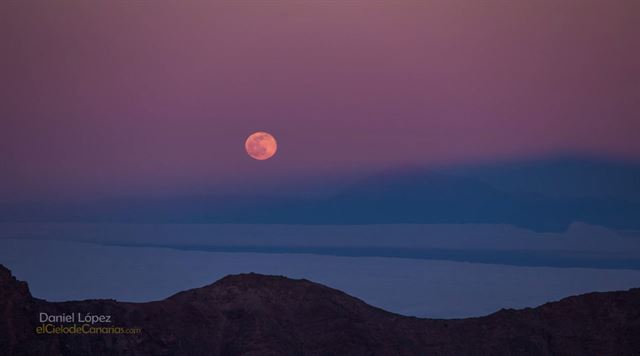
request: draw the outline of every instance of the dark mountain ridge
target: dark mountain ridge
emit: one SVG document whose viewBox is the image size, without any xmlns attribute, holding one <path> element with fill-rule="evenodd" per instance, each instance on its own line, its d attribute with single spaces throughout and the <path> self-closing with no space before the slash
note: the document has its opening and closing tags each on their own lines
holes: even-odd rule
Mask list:
<svg viewBox="0 0 640 356">
<path fill-rule="evenodd" d="M 329 355 L 618 355 L 638 355 L 640 349 L 640 288 L 624 292 L 592 293 L 522 310 L 503 310 L 485 317 L 453 320 L 421 319 L 401 316 L 373 307 L 344 293 L 306 280 L 294 280 L 283 277 L 248 274 L 228 276 L 208 286 L 182 292 L 161 301 L 142 303 L 127 303 L 110 300 L 91 300 L 55 303 L 33 298 L 24 282 L 17 281 L 6 268 L 0 266 L 0 348 L 4 355 Z M 97 315 L 110 315 L 114 325 L 142 329 L 138 334 L 78 335 L 70 334 L 40 335 L 35 333 L 42 312 L 52 315 L 78 313 Z"/>
</svg>

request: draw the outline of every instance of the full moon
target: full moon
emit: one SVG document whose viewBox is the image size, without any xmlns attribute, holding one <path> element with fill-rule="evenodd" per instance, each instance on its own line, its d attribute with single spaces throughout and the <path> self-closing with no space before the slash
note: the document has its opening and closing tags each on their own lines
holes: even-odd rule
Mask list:
<svg viewBox="0 0 640 356">
<path fill-rule="evenodd" d="M 245 144 L 245 148 L 248 155 L 253 158 L 257 160 L 266 160 L 274 156 L 277 150 L 277 142 L 275 138 L 269 133 L 260 131 L 252 134 L 246 139 Z"/>
</svg>

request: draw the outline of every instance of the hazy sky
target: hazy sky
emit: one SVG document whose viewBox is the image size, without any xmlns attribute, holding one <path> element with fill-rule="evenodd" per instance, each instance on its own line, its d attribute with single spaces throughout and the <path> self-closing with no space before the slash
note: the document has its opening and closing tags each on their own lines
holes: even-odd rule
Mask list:
<svg viewBox="0 0 640 356">
<path fill-rule="evenodd" d="M 522 158 L 571 152 L 640 159 L 640 1 L 442 1 L 227 1 L 88 2 L 84 1 L 3 1 L 0 5 L 0 120 L 0 194 L 8 199 L 147 191 L 190 191 L 238 182 L 262 181 L 410 164 L 459 163 Z M 251 131 L 267 130 L 279 139 L 279 151 L 274 159 L 258 163 L 244 154 L 244 140 Z"/>
</svg>

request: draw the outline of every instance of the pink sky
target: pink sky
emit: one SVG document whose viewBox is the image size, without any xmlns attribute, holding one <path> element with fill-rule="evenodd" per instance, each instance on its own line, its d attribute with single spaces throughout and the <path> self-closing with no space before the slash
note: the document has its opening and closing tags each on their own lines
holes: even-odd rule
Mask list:
<svg viewBox="0 0 640 356">
<path fill-rule="evenodd" d="M 1 194 L 10 197 L 150 190 L 188 191 L 192 187 L 206 188 L 230 182 L 273 179 L 411 164 L 423 165 L 516 159 L 566 153 L 577 153 L 640 159 L 640 1 L 442 1 L 321 2 L 281 1 L 214 2 L 207 1 L 105 2 L 65 1 L 1 2 L 0 7 L 0 92 L 2 96 L 0 140 Z M 243 143 L 248 134 L 263 129 L 279 139 L 279 151 L 274 159 L 260 163 L 246 156 Z"/>
</svg>

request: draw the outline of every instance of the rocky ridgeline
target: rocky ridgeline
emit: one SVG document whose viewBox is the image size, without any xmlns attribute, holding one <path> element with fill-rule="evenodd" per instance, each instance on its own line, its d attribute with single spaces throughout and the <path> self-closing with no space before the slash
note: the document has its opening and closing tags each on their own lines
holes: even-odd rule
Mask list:
<svg viewBox="0 0 640 356">
<path fill-rule="evenodd" d="M 27 284 L 16 280 L 7 269 L 0 265 L 0 354 L 7 355 L 433 355 L 640 355 L 640 288 L 622 292 L 594 293 L 568 298 L 532 309 L 500 311 L 486 317 L 452 320 L 421 319 L 397 315 L 371 306 L 342 292 L 305 280 L 294 280 L 283 277 L 248 274 L 228 276 L 208 286 L 179 293 L 164 300 L 145 303 L 127 303 L 110 300 L 92 300 L 55 303 L 33 298 L 29 292 Z M 101 334 L 59 334 L 37 333 L 43 324 L 61 324 L 59 320 L 49 323 L 55 317 L 74 318 L 76 324 L 87 325 L 87 330 L 106 332 Z M 119 328 L 129 329 L 128 333 L 115 333 Z M 108 316 L 109 322 L 99 321 L 99 316 Z"/>
</svg>

